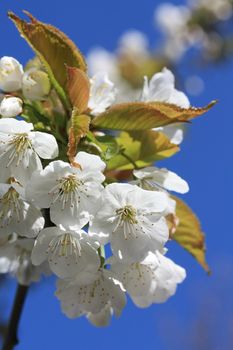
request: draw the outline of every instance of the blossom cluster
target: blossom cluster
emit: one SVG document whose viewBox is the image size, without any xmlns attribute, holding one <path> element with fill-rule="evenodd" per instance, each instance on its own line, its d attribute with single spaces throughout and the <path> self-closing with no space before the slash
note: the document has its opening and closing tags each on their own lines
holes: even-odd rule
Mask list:
<svg viewBox="0 0 233 350">
<path fill-rule="evenodd" d="M 58 278 L 56 295 L 60 301 L 63 312 L 70 318 L 85 315 L 93 325 L 102 326 L 108 324 L 112 314 L 119 316 L 126 303 L 127 293 L 136 305 L 143 308 L 155 303 L 162 303 L 175 293 L 177 285 L 185 279 L 186 271 L 166 256 L 167 252 L 166 243 L 178 224 L 176 213 L 176 203 L 170 195 L 170 190 L 183 194 L 189 190 L 187 182 L 173 172 L 153 166 L 133 170 L 133 180 L 127 183 L 109 182 L 105 175 L 106 164 L 100 156 L 79 150 L 71 163 L 59 155 L 59 146 L 53 134 L 45 131 L 34 130 L 34 125 L 24 120 L 23 109 L 28 100 L 44 100 L 49 90 L 44 89 L 45 75 L 42 80 L 39 71 L 33 69 L 25 72 L 18 61 L 10 57 L 3 57 L 0 61 L 0 87 L 3 93 L 0 110 L 0 160 L 1 164 L 0 183 L 0 273 L 13 273 L 21 284 L 27 285 L 40 279 L 41 274 L 55 274 Z M 160 101 L 174 104 L 183 108 L 189 108 L 190 104 L 185 94 L 175 88 L 174 75 L 165 67 L 160 73 L 155 74 L 150 81 L 145 77 L 144 86 L 137 100 L 147 102 Z M 88 107 L 92 116 L 99 115 L 115 102 L 117 90 L 109 79 L 106 73 L 98 72 L 90 81 L 91 86 Z M 173 217 L 173 224 L 171 228 L 169 218 Z"/>
<path fill-rule="evenodd" d="M 204 82 L 199 73 L 196 73 L 196 68 L 195 64 L 197 60 L 207 62 L 217 62 L 224 59 L 232 54 L 231 45 L 231 38 L 233 11 L 233 5 L 232 0 L 191 0 L 181 5 L 168 2 L 163 2 L 155 7 L 153 18 L 155 29 L 161 33 L 162 37 L 161 41 L 156 41 L 151 43 L 147 34 L 137 29 L 132 29 L 127 31 L 122 34 L 114 51 L 111 52 L 102 47 L 95 47 L 90 50 L 87 59 L 90 71 L 93 74 L 102 69 L 106 70 L 111 78 L 120 88 L 120 93 L 118 97 L 119 101 L 126 101 L 136 97 L 139 91 L 141 82 L 141 75 L 146 74 L 151 77 L 156 70 L 159 71 L 162 66 L 174 67 L 178 69 L 183 66 L 185 56 L 188 52 L 193 55 L 193 59 L 188 58 L 188 65 L 193 64 L 192 69 L 192 74 L 182 78 L 186 90 L 189 94 L 198 95 L 204 90 Z"/>
</svg>

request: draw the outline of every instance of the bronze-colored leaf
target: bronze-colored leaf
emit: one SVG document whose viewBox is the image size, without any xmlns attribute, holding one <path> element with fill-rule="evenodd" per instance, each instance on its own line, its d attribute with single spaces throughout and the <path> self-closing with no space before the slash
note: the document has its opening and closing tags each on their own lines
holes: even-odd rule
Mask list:
<svg viewBox="0 0 233 350">
<path fill-rule="evenodd" d="M 29 13 L 25 11 L 29 18 L 30 22 L 25 21 L 20 18 L 10 11 L 8 14 L 10 19 L 13 21 L 21 35 L 28 43 L 34 51 L 41 61 L 49 76 L 54 87 L 61 98 L 67 104 L 65 91 L 67 83 L 67 74 L 65 65 L 78 68 L 85 71 L 86 69 L 86 65 L 84 57 L 74 43 L 62 32 L 53 26 L 39 21 Z"/>
<path fill-rule="evenodd" d="M 205 245 L 205 237 L 202 231 L 200 223 L 196 216 L 188 206 L 188 205 L 178 198 L 173 196 L 177 204 L 176 210 L 176 214 L 178 218 L 179 222 L 175 233 L 172 237 L 184 248 L 190 253 L 194 256 L 194 257 L 207 272 L 210 273 L 210 269 L 206 262 L 205 251 L 206 250 Z"/>
<path fill-rule="evenodd" d="M 67 72 L 68 78 L 67 85 L 67 89 L 72 106 L 78 109 L 79 113 L 83 113 L 87 108 L 90 94 L 90 82 L 86 73 L 79 69 L 75 67 L 67 67 Z"/>
<path fill-rule="evenodd" d="M 194 108 L 184 109 L 172 104 L 157 102 L 152 103 L 140 102 L 123 103 L 114 105 L 105 112 L 95 117 L 92 121 L 93 126 L 104 129 L 127 130 L 127 131 L 142 130 L 146 130 L 179 122 L 186 122 L 193 118 L 201 115 L 208 111 L 217 101 L 212 101 L 208 106 L 201 108 Z"/>
<path fill-rule="evenodd" d="M 71 164 L 75 165 L 74 161 L 74 157 L 76 156 L 77 151 L 77 147 L 81 139 L 82 138 L 86 136 L 89 130 L 90 121 L 90 117 L 86 115 L 79 115 L 75 109 L 72 114 L 71 121 L 71 126 L 69 130 L 69 135 L 68 148 L 67 155 L 71 163 Z"/>
</svg>

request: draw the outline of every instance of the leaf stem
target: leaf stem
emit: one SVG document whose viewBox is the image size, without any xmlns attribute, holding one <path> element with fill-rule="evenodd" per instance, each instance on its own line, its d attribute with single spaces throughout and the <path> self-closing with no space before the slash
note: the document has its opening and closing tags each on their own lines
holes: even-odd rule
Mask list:
<svg viewBox="0 0 233 350">
<path fill-rule="evenodd" d="M 123 150 L 119 153 L 124 157 L 133 165 L 135 169 L 139 169 L 139 168 L 133 159 L 130 157 L 125 153 L 124 152 Z"/>
<path fill-rule="evenodd" d="M 12 350 L 19 343 L 18 336 L 18 328 L 23 308 L 27 295 L 29 287 L 30 286 L 25 286 L 18 284 L 14 303 L 9 323 L 8 324 L 6 335 L 3 345 L 2 350 Z"/>
</svg>

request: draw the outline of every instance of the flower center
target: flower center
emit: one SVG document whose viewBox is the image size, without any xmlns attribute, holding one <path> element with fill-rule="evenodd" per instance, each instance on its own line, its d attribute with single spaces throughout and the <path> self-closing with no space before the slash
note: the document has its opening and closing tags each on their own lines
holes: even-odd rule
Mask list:
<svg viewBox="0 0 233 350">
<path fill-rule="evenodd" d="M 75 175 L 68 175 L 70 176 L 61 179 L 60 182 L 60 189 L 62 193 L 66 193 L 66 194 L 70 192 L 74 192 L 82 183 L 81 181 L 77 179 Z"/>
<path fill-rule="evenodd" d="M 137 222 L 136 215 L 137 213 L 135 207 L 134 209 L 131 205 L 127 205 L 124 207 L 116 210 L 117 215 L 119 215 L 121 220 L 122 221 L 126 221 L 130 223 L 131 224 L 136 224 Z"/>
<path fill-rule="evenodd" d="M 117 213 L 118 218 L 115 229 L 114 229 L 113 233 L 120 230 L 118 229 L 121 228 L 123 232 L 124 236 L 126 240 L 129 238 L 137 238 L 138 236 L 138 227 L 137 212 L 135 208 L 130 205 L 127 205 L 124 207 L 116 210 L 116 215 Z"/>
<path fill-rule="evenodd" d="M 32 145 L 30 139 L 29 141 L 28 134 L 26 133 L 19 133 L 21 134 L 16 134 L 10 139 L 8 143 L 8 147 L 6 148 L 5 152 L 8 152 L 9 156 L 9 162 L 8 162 L 7 166 L 8 168 L 17 157 L 17 161 L 16 165 L 18 166 L 19 164 L 22 160 L 25 153 L 28 148 L 31 148 L 32 150 Z"/>
<path fill-rule="evenodd" d="M 21 206 L 21 202 L 19 198 L 19 193 L 12 187 L 9 188 L 9 189 L 0 200 L 1 207 L 0 212 L 0 223 L 1 227 L 3 227 L 7 226 L 11 222 L 12 218 L 16 217 L 17 221 L 20 222 Z"/>
<path fill-rule="evenodd" d="M 81 255 L 81 247 L 80 243 L 78 239 L 73 237 L 71 234 L 67 233 L 63 234 L 63 235 L 54 237 L 50 243 L 46 252 L 48 254 L 50 254 L 50 261 L 52 261 L 54 256 L 65 257 L 75 256 L 76 262 L 77 264 L 77 260 Z"/>
<path fill-rule="evenodd" d="M 58 180 L 57 181 L 57 185 L 52 188 L 49 193 L 50 194 L 54 195 L 52 203 L 53 204 L 58 200 L 63 203 L 62 204 L 62 209 L 64 210 L 67 203 L 69 202 L 71 207 L 75 207 L 74 206 L 76 202 L 80 203 L 80 195 L 83 191 L 86 195 L 86 189 L 84 185 L 84 182 L 80 180 L 73 174 L 70 175 L 62 178 Z"/>
</svg>

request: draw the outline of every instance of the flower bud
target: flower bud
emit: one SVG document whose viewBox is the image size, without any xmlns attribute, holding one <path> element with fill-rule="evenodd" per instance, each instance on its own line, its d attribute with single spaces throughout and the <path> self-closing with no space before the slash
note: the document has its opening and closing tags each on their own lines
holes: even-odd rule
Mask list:
<svg viewBox="0 0 233 350">
<path fill-rule="evenodd" d="M 5 56 L 0 59 L 0 89 L 5 92 L 12 92 L 17 91 L 21 89 L 22 83 L 23 68 L 21 64 L 15 59 L 12 57 L 10 57 Z"/>
<path fill-rule="evenodd" d="M 22 113 L 23 109 L 23 107 L 22 109 L 23 103 L 21 99 L 17 97 L 4 97 L 0 105 L 0 115 L 5 118 L 14 117 Z"/>
<path fill-rule="evenodd" d="M 32 68 L 24 73 L 23 77 L 22 86 L 23 94 L 25 98 L 32 100 L 42 100 L 46 98 L 46 97 L 49 93 L 51 88 L 51 84 L 48 76 L 47 73 L 41 70 L 37 70 L 36 68 Z"/>
</svg>

